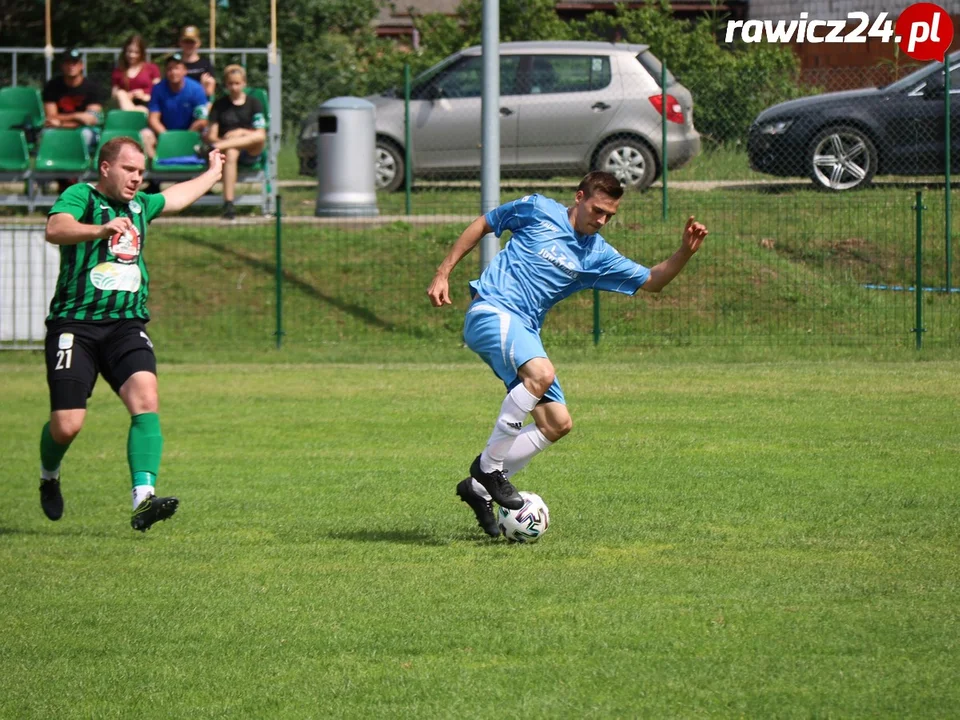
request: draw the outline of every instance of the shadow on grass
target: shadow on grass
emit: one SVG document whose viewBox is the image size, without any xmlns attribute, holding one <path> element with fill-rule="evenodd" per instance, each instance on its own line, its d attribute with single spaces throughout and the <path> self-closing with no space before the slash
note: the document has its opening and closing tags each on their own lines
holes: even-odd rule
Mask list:
<svg viewBox="0 0 960 720">
<path fill-rule="evenodd" d="M 442 546 L 449 545 L 448 541 L 421 530 L 359 530 L 355 531 L 331 532 L 326 534 L 327 539 L 346 540 L 354 542 L 379 542 L 436 546 Z"/>
<path fill-rule="evenodd" d="M 397 330 L 396 325 L 379 317 L 367 308 L 340 300 L 324 293 L 314 285 L 297 276 L 289 270 L 284 270 L 283 274 L 285 282 L 309 296 L 322 301 L 335 308 L 373 327 L 383 330 L 392 332 Z M 274 264 L 263 261 L 224 244 L 219 244 L 195 236 L 191 238 L 191 243 L 236 258 L 254 269 L 273 274 L 276 270 Z"/>
<path fill-rule="evenodd" d="M 399 544 L 444 547 L 448 546 L 455 542 L 469 542 L 474 541 L 479 545 L 493 545 L 498 544 L 496 540 L 492 540 L 484 535 L 472 531 L 438 536 L 422 530 L 358 530 L 356 531 L 337 531 L 325 533 L 324 537 L 335 540 L 344 540 L 352 542 L 378 542 Z"/>
</svg>

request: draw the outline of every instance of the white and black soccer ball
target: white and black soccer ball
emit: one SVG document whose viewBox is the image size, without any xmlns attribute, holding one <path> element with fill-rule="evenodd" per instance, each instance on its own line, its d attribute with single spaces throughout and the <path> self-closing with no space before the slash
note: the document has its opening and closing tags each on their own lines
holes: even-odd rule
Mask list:
<svg viewBox="0 0 960 720">
<path fill-rule="evenodd" d="M 525 501 L 523 506 L 518 510 L 510 510 L 500 506 L 498 513 L 498 524 L 503 534 L 509 542 L 532 543 L 537 541 L 547 531 L 549 524 L 549 509 L 541 497 L 534 493 L 520 490 L 520 495 Z"/>
</svg>

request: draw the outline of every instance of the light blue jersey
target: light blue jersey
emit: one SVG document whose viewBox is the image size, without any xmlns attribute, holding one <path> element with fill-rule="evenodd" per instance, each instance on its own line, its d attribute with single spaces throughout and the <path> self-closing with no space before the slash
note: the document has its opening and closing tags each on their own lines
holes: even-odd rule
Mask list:
<svg viewBox="0 0 960 720">
<path fill-rule="evenodd" d="M 471 282 L 471 288 L 485 300 L 520 317 L 531 330 L 539 331 L 548 310 L 562 299 L 580 290 L 594 288 L 632 295 L 645 283 L 650 273 L 649 269 L 623 256 L 598 234 L 584 235 L 576 232 L 570 223 L 567 208 L 553 200 L 534 193 L 487 212 L 486 220 L 498 238 L 506 230 L 512 231 L 512 238 L 476 281 Z"/>
</svg>

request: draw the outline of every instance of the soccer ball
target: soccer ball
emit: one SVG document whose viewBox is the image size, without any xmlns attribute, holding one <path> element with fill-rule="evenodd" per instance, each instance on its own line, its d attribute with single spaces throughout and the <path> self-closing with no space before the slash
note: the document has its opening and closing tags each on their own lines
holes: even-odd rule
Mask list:
<svg viewBox="0 0 960 720">
<path fill-rule="evenodd" d="M 523 507 L 518 510 L 510 510 L 500 506 L 498 513 L 498 524 L 503 534 L 508 541 L 522 543 L 534 543 L 546 532 L 549 525 L 549 509 L 541 497 L 533 492 L 521 491 L 520 495 L 525 501 Z"/>
</svg>

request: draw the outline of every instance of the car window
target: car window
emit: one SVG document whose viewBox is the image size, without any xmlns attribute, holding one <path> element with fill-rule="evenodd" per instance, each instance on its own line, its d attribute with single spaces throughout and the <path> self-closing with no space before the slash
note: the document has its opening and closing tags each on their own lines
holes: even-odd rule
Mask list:
<svg viewBox="0 0 960 720">
<path fill-rule="evenodd" d="M 483 81 L 483 58 L 479 56 L 464 57 L 455 64 L 418 87 L 412 97 L 419 99 L 431 97 L 457 98 L 478 97 L 482 95 Z M 514 94 L 520 56 L 500 56 L 500 96 Z"/>
<path fill-rule="evenodd" d="M 922 68 L 888 85 L 881 88 L 886 91 L 893 92 L 904 90 L 915 92 L 920 89 L 934 76 L 938 74 L 942 75 L 942 63 L 933 63 Z M 950 61 L 951 71 L 951 84 L 957 77 L 955 72 L 960 65 L 960 55 L 955 53 L 951 57 Z"/>
<path fill-rule="evenodd" d="M 552 55 L 538 55 L 533 58 L 528 80 L 529 94 L 582 92 L 602 89 L 611 83 L 611 70 L 609 56 Z"/>
<path fill-rule="evenodd" d="M 637 55 L 637 59 L 654 80 L 659 87 L 661 83 L 662 67 L 661 61 L 649 51 L 644 51 Z M 668 68 L 666 80 L 668 87 L 673 85 L 677 81 Z"/>
<path fill-rule="evenodd" d="M 943 87 L 944 79 L 943 67 L 941 67 L 927 74 L 921 81 L 913 80 L 907 95 L 915 97 L 920 97 L 930 90 Z M 960 95 L 960 62 L 954 60 L 950 70 L 951 95 Z M 900 89 L 907 77 L 890 85 L 885 89 L 888 91 Z"/>
</svg>

